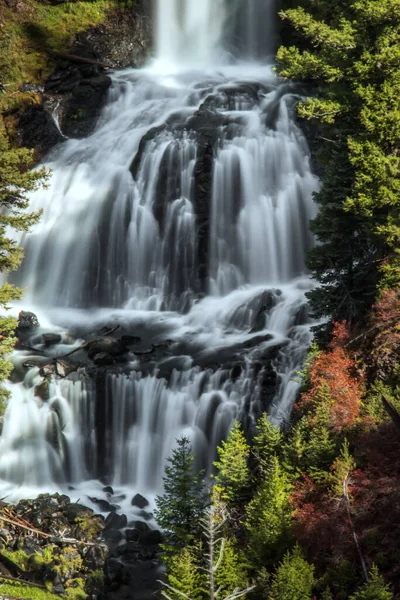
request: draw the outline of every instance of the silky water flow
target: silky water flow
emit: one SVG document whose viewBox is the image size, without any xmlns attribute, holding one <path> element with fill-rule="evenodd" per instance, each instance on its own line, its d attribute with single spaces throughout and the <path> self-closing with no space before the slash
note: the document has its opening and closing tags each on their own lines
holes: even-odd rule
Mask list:
<svg viewBox="0 0 400 600">
<path fill-rule="evenodd" d="M 43 350 L 42 333 L 59 332 L 63 342 L 45 352 L 50 356 L 65 354 L 104 327 L 141 338 L 138 355 L 133 352 L 122 366 L 89 371 L 84 364 L 66 378 L 51 377 L 48 399 L 43 401 L 36 391 L 42 380 L 38 369 L 46 360 L 24 349 L 14 352 L 15 367 L 0 440 L 0 495 L 12 499 L 61 490 L 89 504 L 107 482 L 130 499 L 136 491 L 151 499 L 162 490 L 163 469 L 179 435 L 190 437 L 198 466 L 210 471 L 217 447 L 237 418 L 250 432 L 260 412 L 267 410 L 276 423 L 287 418 L 299 387 L 294 378 L 312 338 L 305 294 L 314 285 L 304 267 L 305 252 L 314 244 L 307 225 L 316 212 L 312 197 L 319 184 L 311 171 L 308 146 L 293 117 L 297 88 L 276 78 L 270 57 L 274 50 L 274 2 L 263 0 L 157 0 L 155 11 L 155 57 L 144 69 L 115 72 L 108 99 L 94 132 L 86 139 L 68 139 L 54 150 L 46 163 L 52 172 L 49 188 L 32 194 L 31 207 L 44 210 L 39 224 L 21 239 L 27 257 L 13 281 L 27 289 L 22 304 L 14 307 L 16 315 L 21 307 L 37 313 L 41 325 L 30 343 Z M 141 355 L 152 346 L 158 348 L 146 362 Z"/>
</svg>

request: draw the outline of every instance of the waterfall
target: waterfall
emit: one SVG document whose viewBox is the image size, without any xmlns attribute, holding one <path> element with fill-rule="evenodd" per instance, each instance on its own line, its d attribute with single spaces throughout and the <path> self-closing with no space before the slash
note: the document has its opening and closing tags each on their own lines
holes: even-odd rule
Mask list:
<svg viewBox="0 0 400 600">
<path fill-rule="evenodd" d="M 312 337 L 305 293 L 314 286 L 304 267 L 305 252 L 314 244 L 307 225 L 316 212 L 312 197 L 319 184 L 311 170 L 307 144 L 294 119 L 295 86 L 278 80 L 267 57 L 274 48 L 274 2 L 257 0 L 160 0 L 156 3 L 155 60 L 141 70 L 132 69 L 114 73 L 108 99 L 94 132 L 86 140 L 67 139 L 54 150 L 47 164 L 53 171 L 49 187 L 31 194 L 31 209 L 44 211 L 39 224 L 21 239 L 27 258 L 10 280 L 28 289 L 20 307 L 37 313 L 41 325 L 28 339 L 37 352 L 20 348 L 14 355 L 15 370 L 9 385 L 11 394 L 0 439 L 0 489 L 3 497 L 29 496 L 44 490 L 63 490 L 82 499 L 101 492 L 103 482 L 152 497 L 161 491 L 164 465 L 179 435 L 190 437 L 198 466 L 210 471 L 217 447 L 237 418 L 251 434 L 258 416 L 266 410 L 277 424 L 288 417 L 299 386 L 294 379 Z M 105 330 L 116 329 L 115 337 L 137 340 L 113 367 L 94 366 L 82 350 L 75 354 L 76 368 L 63 379 L 47 372 L 48 394 L 38 393 L 47 364 Z M 49 349 L 44 342 L 43 334 L 58 332 L 62 341 Z"/>
<path fill-rule="evenodd" d="M 252 60 L 272 56 L 276 45 L 276 0 L 157 0 L 155 12 L 156 32 L 156 58 L 167 65 L 193 66 L 202 67 L 210 65 L 216 59 L 227 58 L 227 54 Z"/>
<path fill-rule="evenodd" d="M 184 1 L 178 0 L 166 0 L 156 2 L 156 54 L 159 60 L 172 64 L 192 64 L 200 65 L 209 64 L 214 58 L 223 34 L 226 17 L 226 0 L 188 0 Z"/>
</svg>

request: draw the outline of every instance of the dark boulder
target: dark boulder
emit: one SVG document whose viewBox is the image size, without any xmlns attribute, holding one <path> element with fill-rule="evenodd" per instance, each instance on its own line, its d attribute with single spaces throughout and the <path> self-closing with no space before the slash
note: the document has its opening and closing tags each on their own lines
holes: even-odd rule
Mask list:
<svg viewBox="0 0 400 600">
<path fill-rule="evenodd" d="M 39 322 L 37 316 L 32 312 L 24 311 L 20 311 L 18 318 L 18 323 L 17 332 L 28 331 L 32 331 L 39 327 Z"/>
<path fill-rule="evenodd" d="M 35 386 L 34 391 L 34 396 L 38 397 L 42 400 L 45 401 L 49 400 L 50 394 L 49 383 L 48 379 L 43 379 L 43 381 L 39 384 Z"/>
<path fill-rule="evenodd" d="M 96 356 L 100 354 L 107 354 L 113 357 L 122 355 L 128 351 L 128 349 L 125 343 L 122 339 L 118 340 L 112 337 L 102 336 L 103 337 L 98 337 L 90 341 L 86 344 L 85 349 L 89 358 L 93 360 Z"/>
<path fill-rule="evenodd" d="M 111 79 L 106 75 L 100 75 L 87 79 L 82 78 L 78 83 L 71 83 L 71 90 L 64 89 L 64 92 L 70 91 L 71 95 L 65 104 L 62 116 L 61 123 L 62 131 L 65 136 L 75 138 L 81 138 L 86 137 L 92 133 L 94 129 L 101 111 L 105 103 L 109 87 L 111 86 Z"/>
<path fill-rule="evenodd" d="M 103 536 L 107 542 L 113 542 L 117 543 L 121 541 L 123 537 L 123 536 L 122 532 L 118 529 L 106 529 Z"/>
<path fill-rule="evenodd" d="M 105 532 L 107 529 L 107 531 L 111 529 L 122 529 L 126 527 L 127 525 L 127 519 L 126 515 L 123 514 L 121 515 L 115 512 L 112 512 L 106 517 L 105 522 Z"/>
<path fill-rule="evenodd" d="M 241 364 L 237 364 L 233 366 L 230 373 L 230 378 L 233 380 L 231 381 L 235 381 L 241 376 L 242 372 L 242 368 Z"/>
<path fill-rule="evenodd" d="M 42 335 L 42 339 L 45 346 L 46 347 L 50 347 L 54 345 L 60 344 L 62 340 L 62 336 L 59 334 L 51 333 L 47 333 Z"/>
<path fill-rule="evenodd" d="M 124 346 L 124 347 L 128 348 L 128 347 L 140 344 L 142 342 L 142 338 L 137 336 L 128 335 L 125 335 L 121 336 L 120 341 Z"/>
<path fill-rule="evenodd" d="M 136 530 L 137 529 L 140 532 L 146 532 L 150 530 L 150 528 L 146 523 L 142 521 L 137 520 L 132 523 L 132 524 Z"/>
<path fill-rule="evenodd" d="M 161 532 L 157 530 L 148 530 L 150 531 L 143 532 L 141 533 L 140 538 L 140 543 L 144 545 L 159 545 L 161 542 Z"/>
<path fill-rule="evenodd" d="M 138 529 L 126 529 L 125 533 L 126 539 L 129 542 L 137 542 L 139 541 L 140 533 Z"/>
<path fill-rule="evenodd" d="M 15 332 L 18 339 L 17 348 L 19 344 L 25 344 L 34 333 L 39 326 L 39 322 L 37 317 L 34 313 L 26 311 L 20 311 L 18 318 L 18 322 L 17 327 Z"/>
<path fill-rule="evenodd" d="M 145 521 L 149 521 L 153 519 L 153 514 L 151 513 L 146 512 L 145 510 L 141 510 L 137 515 Z"/>
<path fill-rule="evenodd" d="M 132 499 L 131 504 L 141 509 L 145 509 L 144 508 L 150 505 L 147 499 L 140 494 L 136 494 Z"/>
<path fill-rule="evenodd" d="M 93 358 L 93 361 L 96 366 L 106 366 L 114 364 L 114 360 L 110 353 L 104 352 L 99 352 L 101 353 L 96 353 Z"/>
<path fill-rule="evenodd" d="M 108 501 L 101 499 L 100 499 L 93 497 L 89 497 L 88 495 L 89 500 L 95 504 L 100 512 L 114 512 L 115 508 Z"/>
</svg>

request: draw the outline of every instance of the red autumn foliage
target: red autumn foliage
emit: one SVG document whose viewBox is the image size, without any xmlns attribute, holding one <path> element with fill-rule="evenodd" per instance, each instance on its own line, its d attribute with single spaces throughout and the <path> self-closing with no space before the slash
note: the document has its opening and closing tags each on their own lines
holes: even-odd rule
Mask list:
<svg viewBox="0 0 400 600">
<path fill-rule="evenodd" d="M 297 411 L 306 416 L 311 429 L 321 414 L 329 416 L 330 433 L 338 440 L 348 439 L 357 467 L 348 476 L 348 489 L 351 501 L 350 519 L 344 497 L 332 497 L 340 494 L 340 481 L 338 492 L 323 479 L 316 481 L 303 474 L 296 486 L 291 498 L 294 511 L 294 532 L 297 540 L 320 572 L 326 572 L 326 567 L 347 560 L 361 573 L 360 560 L 354 536 L 355 532 L 368 568 L 375 563 L 386 580 L 391 581 L 394 598 L 400 599 L 400 563 L 398 559 L 400 551 L 400 433 L 393 423 L 378 423 L 366 414 L 360 414 L 364 382 L 350 353 L 355 345 L 349 343 L 348 329 L 345 323 L 335 324 L 333 339 L 327 350 L 316 355 L 309 369 L 309 390 L 301 395 Z M 371 321 L 374 333 L 362 337 L 362 349 L 369 369 L 368 376 L 373 375 L 392 383 L 395 366 L 400 362 L 400 288 L 384 293 L 373 310 Z"/>
<path fill-rule="evenodd" d="M 315 408 L 316 404 L 323 402 L 329 417 L 331 427 L 336 431 L 340 431 L 353 425 L 358 418 L 360 413 L 362 391 L 360 379 L 355 372 L 355 364 L 346 347 L 349 339 L 348 329 L 346 323 L 335 323 L 332 340 L 327 350 L 318 354 L 312 362 L 309 373 L 309 390 L 302 394 L 298 406 L 301 412 L 309 413 Z"/>
</svg>

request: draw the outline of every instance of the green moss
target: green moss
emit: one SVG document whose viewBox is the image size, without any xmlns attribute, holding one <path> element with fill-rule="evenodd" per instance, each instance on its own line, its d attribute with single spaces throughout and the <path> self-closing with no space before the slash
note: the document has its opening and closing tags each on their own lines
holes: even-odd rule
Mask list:
<svg viewBox="0 0 400 600">
<path fill-rule="evenodd" d="M 102 0 L 66 2 L 59 5 L 53 5 L 45 0 L 25 0 L 23 11 L 14 11 L 8 8 L 4 3 L 0 3 L 0 22 L 2 26 L 0 40 L 0 78 L 6 85 L 7 92 L 1 99 L 2 110 L 12 108 L 16 101 L 20 101 L 21 93 L 16 99 L 18 87 L 25 82 L 36 84 L 42 82 L 51 72 L 54 68 L 54 53 L 66 51 L 77 34 L 104 21 L 109 10 L 113 7 L 119 6 L 118 0 Z"/>
<path fill-rule="evenodd" d="M 76 529 L 75 536 L 76 539 L 80 539 L 83 532 L 85 534 L 85 538 L 89 540 L 97 539 L 102 528 L 102 524 L 98 517 L 93 517 L 86 518 L 80 517 L 76 517 L 75 520 Z"/>
<path fill-rule="evenodd" d="M 84 589 L 85 584 L 83 578 L 76 578 L 69 580 L 66 584 L 66 593 L 67 597 L 73 600 L 85 600 L 88 596 Z"/>
<path fill-rule="evenodd" d="M 54 550 L 56 549 L 56 545 L 49 545 L 44 548 L 42 552 L 36 552 L 32 558 L 32 562 L 33 566 L 37 571 L 44 567 L 54 562 L 56 558 L 54 554 Z"/>
<path fill-rule="evenodd" d="M 81 556 L 75 547 L 70 546 L 64 548 L 62 554 L 56 557 L 56 564 L 55 569 L 60 577 L 69 577 L 75 573 L 80 572 L 85 569 L 83 564 L 83 560 Z"/>
<path fill-rule="evenodd" d="M 102 585 L 104 581 L 104 572 L 101 570 L 97 570 L 92 572 L 88 579 L 90 587 L 96 588 Z"/>
<path fill-rule="evenodd" d="M 75 523 L 77 527 L 78 527 L 83 531 L 87 531 L 88 527 L 88 524 L 87 519 L 79 517 L 76 517 L 75 519 Z"/>
<path fill-rule="evenodd" d="M 33 558 L 33 564 L 36 569 L 42 569 L 45 567 L 51 567 L 56 574 L 63 579 L 69 579 L 75 574 L 84 571 L 83 559 L 75 547 L 70 546 L 64 547 L 62 553 L 59 553 L 58 547 L 54 545 L 49 545 L 44 548 L 42 553 L 36 552 Z"/>
<path fill-rule="evenodd" d="M 11 551 L 4 549 L 0 553 L 19 566 L 22 570 L 27 571 L 30 558 L 28 554 L 21 550 Z"/>
<path fill-rule="evenodd" d="M 60 600 L 59 596 L 53 594 L 39 588 L 23 584 L 16 583 L 7 583 L 0 585 L 0 597 L 13 598 L 27 600 Z"/>
<path fill-rule="evenodd" d="M 92 26 L 102 22 L 106 18 L 106 14 L 112 3 L 108 0 L 97 0 L 93 2 L 69 2 L 53 6 L 35 2 L 37 6 L 37 14 L 36 19 L 30 22 L 28 28 L 25 24 L 25 31 L 32 44 L 37 46 L 39 50 L 62 51 L 68 46 L 74 35 Z"/>
</svg>

